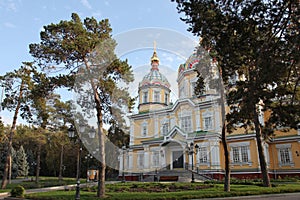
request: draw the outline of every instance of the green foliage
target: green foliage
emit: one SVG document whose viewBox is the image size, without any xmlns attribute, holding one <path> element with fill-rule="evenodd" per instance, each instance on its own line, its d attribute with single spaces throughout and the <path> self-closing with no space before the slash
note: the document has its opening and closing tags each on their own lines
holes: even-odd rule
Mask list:
<svg viewBox="0 0 300 200">
<path fill-rule="evenodd" d="M 16 155 L 16 160 L 18 168 L 17 175 L 17 176 L 21 176 L 26 177 L 28 176 L 29 169 L 29 165 L 27 161 L 27 156 L 23 147 L 22 145 L 17 152 Z"/>
<path fill-rule="evenodd" d="M 12 197 L 24 197 L 25 191 L 24 187 L 21 186 L 21 185 L 17 185 L 19 186 L 14 187 L 11 191 L 10 193 Z"/>
<path fill-rule="evenodd" d="M 178 11 L 187 15 L 181 19 L 190 25 L 189 31 L 201 37 L 201 46 L 210 50 L 210 55 L 216 59 L 222 71 L 222 78 L 227 84 L 227 89 L 229 89 L 228 99 L 228 103 L 231 107 L 231 112 L 227 117 L 229 129 L 234 129 L 237 124 L 243 124 L 244 129 L 248 127 L 253 123 L 255 105 L 260 104 L 264 110 L 272 110 L 271 117 L 267 124 L 268 128 L 272 130 L 278 126 L 287 126 L 295 128 L 300 121 L 299 114 L 300 105 L 299 102 L 299 62 L 300 58 L 299 47 L 295 44 L 299 44 L 299 21 L 297 20 L 300 12 L 298 7 L 296 1 L 265 1 L 259 0 L 254 3 L 251 1 L 212 1 L 200 0 L 196 1 L 182 0 L 178 0 L 177 5 Z M 229 80 L 235 79 L 236 73 L 245 77 L 243 79 L 231 81 Z"/>
<path fill-rule="evenodd" d="M 205 90 L 205 85 L 203 76 L 197 71 L 197 80 L 196 85 L 194 89 L 194 92 L 197 97 L 199 97 L 204 94 Z"/>
<path fill-rule="evenodd" d="M 116 184 L 107 184 L 106 186 L 108 199 L 126 199 L 130 200 L 134 199 L 138 200 L 143 199 L 175 199 L 173 200 L 196 199 L 209 198 L 228 197 L 243 196 L 256 195 L 277 193 L 298 192 L 300 191 L 299 184 L 295 184 L 279 185 L 275 187 L 269 188 L 253 185 L 242 185 L 236 184 L 232 185 L 232 192 L 224 192 L 222 186 L 218 184 L 214 184 L 213 187 L 206 187 L 199 189 L 199 187 L 205 186 L 205 184 L 199 183 L 181 183 L 163 184 L 165 188 L 182 188 L 182 190 L 175 191 L 169 191 L 165 189 L 159 189 L 159 183 L 124 183 L 120 184 Z M 74 191 L 54 191 L 50 192 L 31 194 L 25 196 L 31 199 L 60 199 L 69 200 L 74 199 Z M 95 190 L 88 189 L 92 191 L 81 191 L 81 199 L 95 199 Z M 140 188 L 145 189 L 149 189 L 149 192 L 142 192 L 137 190 Z M 130 187 L 134 184 L 138 186 L 135 189 Z M 156 191 L 150 190 L 150 188 L 154 188 L 157 187 Z M 127 192 L 130 188 L 136 191 Z"/>
<path fill-rule="evenodd" d="M 248 132 L 248 129 L 255 129 L 261 170 L 265 187 L 270 185 L 267 166 L 262 144 L 262 133 L 266 139 L 278 126 L 286 126 L 295 128 L 300 121 L 300 99 L 297 99 L 299 92 L 299 64 L 300 58 L 299 45 L 300 41 L 299 32 L 300 21 L 298 20 L 300 11 L 297 1 L 268 1 L 258 0 L 254 2 L 250 0 L 240 1 L 231 0 L 227 1 L 209 0 L 198 0 L 194 1 L 188 0 L 176 0 L 178 11 L 185 14 L 183 21 L 190 25 L 189 31 L 201 37 L 200 44 L 215 57 L 227 87 L 227 104 L 230 108 L 230 113 L 226 115 L 227 125 L 227 130 L 231 131 L 239 127 L 244 127 Z M 262 125 L 259 120 L 260 111 L 272 111 L 270 117 L 265 124 L 264 132 L 262 132 Z"/>
</svg>

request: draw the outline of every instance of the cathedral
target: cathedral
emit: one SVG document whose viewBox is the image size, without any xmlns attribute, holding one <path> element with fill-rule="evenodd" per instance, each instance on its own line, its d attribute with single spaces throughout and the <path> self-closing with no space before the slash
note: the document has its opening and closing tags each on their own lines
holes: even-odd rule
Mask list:
<svg viewBox="0 0 300 200">
<path fill-rule="evenodd" d="M 222 117 L 221 112 L 220 96 L 215 90 L 207 88 L 204 94 L 199 97 L 194 96 L 194 89 L 197 79 L 197 73 L 194 68 L 200 59 L 194 54 L 189 57 L 185 63 L 179 66 L 177 79 L 178 89 L 178 99 L 173 104 L 170 99 L 170 84 L 167 79 L 159 70 L 159 65 L 160 61 L 155 48 L 148 67 L 151 71 L 144 76 L 138 87 L 138 113 L 130 115 L 130 140 L 129 147 L 122 149 L 119 158 L 119 175 L 128 180 L 141 180 L 141 176 L 144 177 L 160 170 L 187 170 L 196 172 L 217 179 L 222 179 L 224 176 L 224 152 L 221 140 Z M 288 176 L 300 176 L 300 129 L 287 132 L 281 131 L 277 131 L 271 141 L 267 141 L 263 144 L 270 177 L 277 178 Z M 231 176 L 238 178 L 257 178 L 261 177 L 260 165 L 258 156 L 256 140 L 254 132 L 247 132 L 243 129 L 237 129 L 234 133 L 227 134 L 227 138 L 230 155 L 230 160 Z M 260 116 L 261 123 L 263 123 L 265 115 Z"/>
</svg>

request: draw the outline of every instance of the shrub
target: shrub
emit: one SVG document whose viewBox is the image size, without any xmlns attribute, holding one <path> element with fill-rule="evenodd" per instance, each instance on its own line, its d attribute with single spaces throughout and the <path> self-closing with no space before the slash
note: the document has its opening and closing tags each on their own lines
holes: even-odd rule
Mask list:
<svg viewBox="0 0 300 200">
<path fill-rule="evenodd" d="M 24 197 L 25 191 L 24 187 L 21 186 L 21 185 L 17 185 L 19 186 L 14 187 L 11 191 L 10 193 L 12 197 Z"/>
</svg>

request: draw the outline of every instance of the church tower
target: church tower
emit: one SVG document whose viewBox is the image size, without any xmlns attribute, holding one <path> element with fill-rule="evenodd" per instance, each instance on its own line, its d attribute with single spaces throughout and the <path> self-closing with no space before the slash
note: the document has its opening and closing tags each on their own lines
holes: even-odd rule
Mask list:
<svg viewBox="0 0 300 200">
<path fill-rule="evenodd" d="M 153 111 L 154 110 L 161 109 L 168 106 L 170 102 L 170 84 L 164 75 L 159 72 L 159 59 L 157 55 L 155 43 L 154 44 L 154 50 L 153 54 L 151 58 L 151 67 L 150 72 L 146 75 L 144 77 L 140 83 L 139 82 L 139 87 L 138 91 L 139 95 L 139 104 L 138 108 L 140 113 L 143 112 Z"/>
</svg>

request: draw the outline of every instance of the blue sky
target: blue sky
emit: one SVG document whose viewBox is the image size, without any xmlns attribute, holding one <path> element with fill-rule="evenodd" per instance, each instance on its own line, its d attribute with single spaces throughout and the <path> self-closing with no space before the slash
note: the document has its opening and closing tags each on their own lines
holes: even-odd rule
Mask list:
<svg viewBox="0 0 300 200">
<path fill-rule="evenodd" d="M 176 4 L 166 0 L 130 0 L 126 1 L 118 0 L 107 1 L 97 0 L 51 0 L 47 1 L 35 0 L 0 0 L 0 42 L 1 46 L 0 59 L 0 75 L 19 67 L 23 61 L 31 61 L 33 60 L 29 53 L 28 47 L 30 43 L 39 43 L 39 34 L 43 26 L 52 23 L 57 23 L 61 20 L 70 20 L 73 12 L 78 13 L 81 18 L 89 17 L 93 17 L 99 20 L 106 18 L 110 19 L 110 23 L 113 30 L 113 35 L 120 35 L 132 30 L 147 28 L 152 27 L 176 31 L 176 32 L 194 40 L 197 40 L 186 30 L 188 26 L 180 20 L 180 14 L 177 13 Z M 130 64 L 134 67 L 148 65 L 152 54 L 148 48 L 145 52 L 135 51 L 121 56 L 128 59 Z M 175 72 L 179 64 L 184 61 L 184 57 L 179 58 L 173 53 L 169 51 L 157 51 L 163 65 L 168 66 L 172 66 Z M 148 47 L 152 45 L 154 41 L 148 41 Z M 159 49 L 161 42 L 157 42 L 157 48 Z"/>
</svg>

